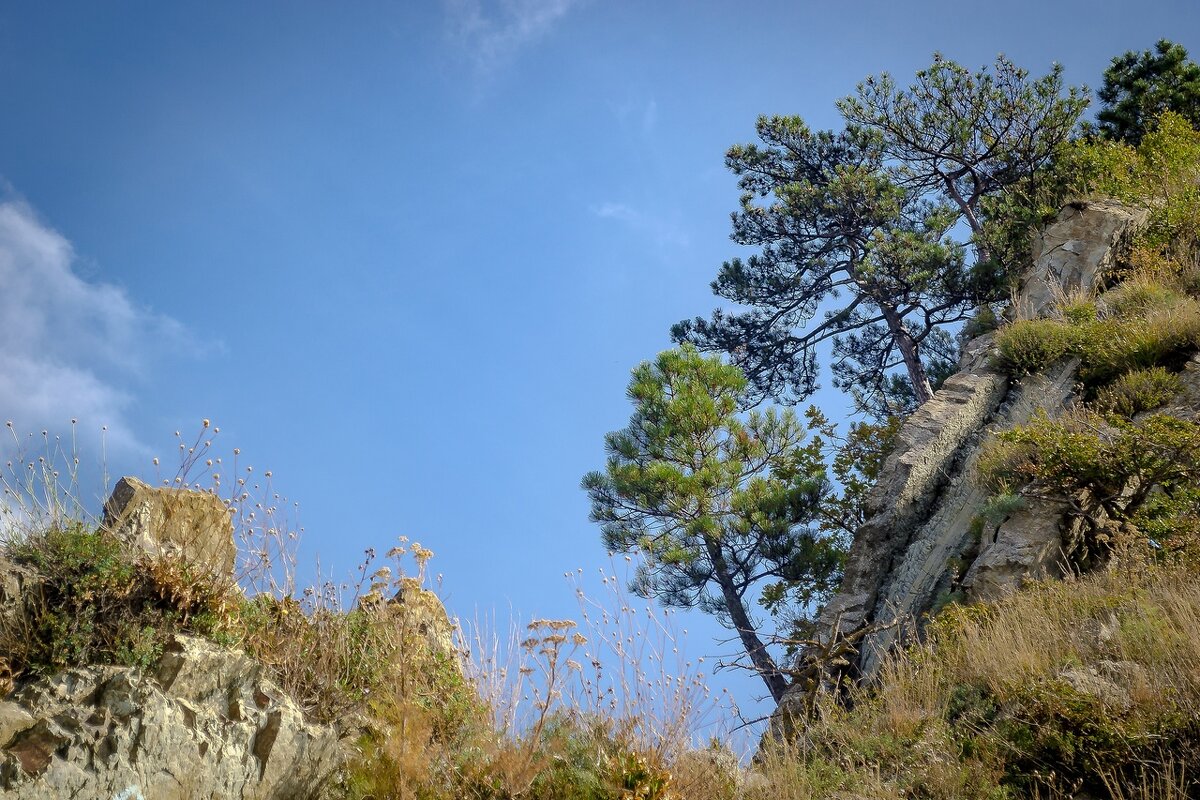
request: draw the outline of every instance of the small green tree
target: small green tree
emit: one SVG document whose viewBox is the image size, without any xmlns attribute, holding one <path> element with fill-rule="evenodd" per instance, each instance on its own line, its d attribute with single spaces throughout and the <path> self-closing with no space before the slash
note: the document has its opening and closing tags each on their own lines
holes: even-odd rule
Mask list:
<svg viewBox="0 0 1200 800">
<path fill-rule="evenodd" d="M 840 575 L 844 542 L 810 527 L 827 486 L 821 462 L 819 441 L 802 446 L 807 430 L 790 409 L 739 413 L 747 392 L 747 382 L 740 370 L 685 344 L 635 368 L 628 392 L 635 408 L 628 427 L 606 436 L 606 469 L 587 474 L 581 482 L 592 502 L 591 520 L 601 523 L 604 543 L 611 551 L 640 555 L 633 591 L 674 607 L 699 607 L 736 632 L 747 657 L 777 703 L 789 685 L 751 612 L 751 605 L 766 580 L 798 589 L 801 596 L 814 601 L 832 590 Z"/>
<path fill-rule="evenodd" d="M 1162 112 L 1174 111 L 1196 127 L 1200 127 L 1200 66 L 1188 58 L 1187 49 L 1164 38 L 1156 43 L 1154 51 L 1128 52 L 1113 59 L 1104 74 L 1103 84 L 1097 95 L 1103 105 L 1097 116 L 1099 132 L 1107 138 L 1138 144 Z"/>
</svg>

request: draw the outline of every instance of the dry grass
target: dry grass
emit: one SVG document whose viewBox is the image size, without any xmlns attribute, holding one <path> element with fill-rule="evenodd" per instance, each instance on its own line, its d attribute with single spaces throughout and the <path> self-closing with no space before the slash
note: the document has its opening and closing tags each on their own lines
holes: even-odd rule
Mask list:
<svg viewBox="0 0 1200 800">
<path fill-rule="evenodd" d="M 852 710 L 829 707 L 799 742 L 765 760 L 758 771 L 773 797 L 837 797 L 840 791 L 875 797 L 1068 797 L 1085 790 L 1103 798 L 1151 797 L 1163 800 L 1195 795 L 1200 788 L 1196 757 L 1200 750 L 1200 587 L 1193 572 L 1144 568 L 1134 572 L 1114 570 L 1083 579 L 1035 586 L 993 607 L 951 607 L 933 624 L 929 642 L 888 661 L 874 689 L 861 691 Z"/>
<path fill-rule="evenodd" d="M 672 617 L 627 595 L 624 581 L 606 572 L 599 599 L 579 590 L 580 622 L 537 620 L 520 628 L 507 648 L 481 631 L 474 635 L 468 664 L 445 642 L 451 629 L 429 624 L 438 604 L 422 586 L 429 551 L 403 541 L 381 562 L 369 551 L 348 591 L 333 580 L 294 595 L 267 593 L 214 608 L 176 563 L 130 561 L 92 528 L 77 524 L 19 540 L 42 555 L 55 553 L 75 570 L 57 570 L 114 619 L 148 621 L 147 608 L 170 613 L 152 624 L 191 630 L 201 632 L 254 652 L 315 719 L 332 720 L 357 733 L 360 759 L 348 767 L 338 787 L 346 797 L 436 800 L 776 800 L 780 798 L 1068 798 L 1083 792 L 1116 800 L 1178 800 L 1200 792 L 1200 585 L 1194 571 L 1132 563 L 1078 580 L 1034 586 L 991 608 L 951 606 L 932 623 L 928 641 L 887 661 L 876 685 L 856 691 L 850 708 L 823 701 L 798 740 L 764 750 L 750 767 L 719 742 L 727 736 L 716 724 L 733 710 L 707 692 L 704 660 L 688 660 Z M 703 747 L 697 733 L 714 732 L 719 741 Z M 5 661 L 17 651 L 10 636 Z"/>
</svg>

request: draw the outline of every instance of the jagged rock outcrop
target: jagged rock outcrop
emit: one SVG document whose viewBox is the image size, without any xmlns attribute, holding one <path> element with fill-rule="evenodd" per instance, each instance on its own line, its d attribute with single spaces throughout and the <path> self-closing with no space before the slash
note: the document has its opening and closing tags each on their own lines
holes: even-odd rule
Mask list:
<svg viewBox="0 0 1200 800">
<path fill-rule="evenodd" d="M 236 552 L 230 512 L 222 500 L 214 494 L 170 487 L 153 487 L 136 478 L 127 476 L 119 480 L 104 508 L 104 526 L 119 537 L 149 553 L 178 555 L 193 564 L 204 566 L 220 576 L 233 576 Z"/>
<path fill-rule="evenodd" d="M 249 655 L 198 637 L 162 634 L 168 643 L 155 663 L 144 669 L 106 664 L 82 664 L 50 676 L 13 673 L 30 665 L 10 663 L 0 648 L 0 799 L 47 800 L 59 798 L 141 800 L 300 800 L 319 797 L 342 776 L 354 754 L 354 741 L 379 722 L 356 711 L 327 726 L 309 721 L 300 705 L 271 680 L 272 671 Z M 154 488 L 133 478 L 122 478 L 107 505 L 103 530 L 139 550 L 199 564 L 227 582 L 230 598 L 235 590 L 233 571 L 235 555 L 229 515 L 222 501 L 210 493 Z M 462 670 L 453 624 L 440 599 L 416 578 L 402 578 L 395 598 L 376 597 L 379 624 L 395 623 L 399 646 L 415 648 L 441 666 Z M 13 561 L 0 554 L 0 632 L 11 638 L 34 630 L 59 585 L 54 574 L 39 571 L 37 560 Z M 298 602 L 280 607 L 300 610 Z"/>
<path fill-rule="evenodd" d="M 152 670 L 117 667 L 81 667 L 31 682 L 0 703 L 0 793 L 11 800 L 58 800 L 62 798 L 124 798 L 128 800 L 194 800 L 198 798 L 255 798 L 259 800 L 298 800 L 315 797 L 341 762 L 338 733 L 331 727 L 307 723 L 297 705 L 264 676 L 263 668 L 246 654 L 188 637 L 177 637 Z"/>
<path fill-rule="evenodd" d="M 1035 501 L 979 533 L 977 521 L 989 495 L 974 480 L 980 449 L 989 432 L 1023 424 L 1042 411 L 1053 417 L 1073 403 L 1078 363 L 1064 362 L 1040 375 L 1014 382 L 994 366 L 993 336 L 985 335 L 965 344 L 959 371 L 905 422 L 868 501 L 868 520 L 855 535 L 840 592 L 827 606 L 819 621 L 826 637 L 856 630 L 866 625 L 901 621 L 866 638 L 853 670 L 868 677 L 879 667 L 880 659 L 942 596 L 961 591 L 970 599 L 992 599 L 1012 590 L 1026 579 L 1059 574 L 1064 531 L 1062 509 L 1052 503 Z M 1111 202 L 1072 203 L 1044 230 L 1034 244 L 1034 264 L 1013 304 L 1013 313 L 1024 318 L 1047 315 L 1059 298 L 1096 287 L 1149 216 L 1146 211 Z M 795 701 L 786 697 L 780 711 L 786 716 Z"/>
</svg>

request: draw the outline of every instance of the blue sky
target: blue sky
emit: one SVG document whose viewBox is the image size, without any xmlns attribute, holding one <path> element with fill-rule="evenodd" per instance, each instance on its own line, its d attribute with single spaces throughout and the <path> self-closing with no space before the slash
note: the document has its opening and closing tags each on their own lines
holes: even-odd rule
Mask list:
<svg viewBox="0 0 1200 800">
<path fill-rule="evenodd" d="M 833 101 L 878 70 L 907 78 L 937 51 L 975 67 L 1003 53 L 1039 74 L 1062 61 L 1069 82 L 1096 85 L 1110 57 L 1168 36 L 1200 56 L 1200 6 L 1194 0 L 1021 2 L 633 3 L 573 0 L 449 0 L 441 3 L 5 3 L 0 11 L 0 415 L 26 430 L 63 430 L 74 416 L 88 446 L 106 424 L 109 470 L 153 475 L 152 456 L 172 457 L 174 431 L 193 432 L 205 416 L 303 510 L 302 562 L 349 571 L 367 546 L 385 549 L 402 533 L 433 549 L 451 610 L 470 617 L 476 608 L 570 617 L 575 605 L 562 573 L 606 563 L 578 479 L 602 463 L 602 435 L 628 421 L 625 385 L 632 366 L 667 346 L 669 324 L 714 307 L 708 285 L 721 261 L 739 252 L 727 236 L 738 193 L 721 160 L 728 145 L 750 140 L 759 113 L 799 113 L 816 127 L 837 125 Z M 712 626 L 694 620 L 692 650 L 713 653 Z M 748 698 L 757 686 L 728 678 Z"/>
</svg>

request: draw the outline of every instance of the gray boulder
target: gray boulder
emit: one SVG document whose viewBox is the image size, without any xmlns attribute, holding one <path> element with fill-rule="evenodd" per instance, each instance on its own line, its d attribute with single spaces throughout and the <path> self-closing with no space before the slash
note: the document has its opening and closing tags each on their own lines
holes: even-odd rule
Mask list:
<svg viewBox="0 0 1200 800">
<path fill-rule="evenodd" d="M 317 797 L 343 760 L 338 734 L 332 727 L 308 724 L 296 704 L 264 676 L 262 667 L 244 653 L 228 650 L 203 640 L 179 636 L 172 643 L 153 670 L 115 667 L 81 667 L 29 683 L 0 704 L 0 796 L 14 800 L 56 800 L 60 798 L 144 800 L 196 800 L 200 798 L 254 798 L 258 800 L 300 800 Z"/>
</svg>

